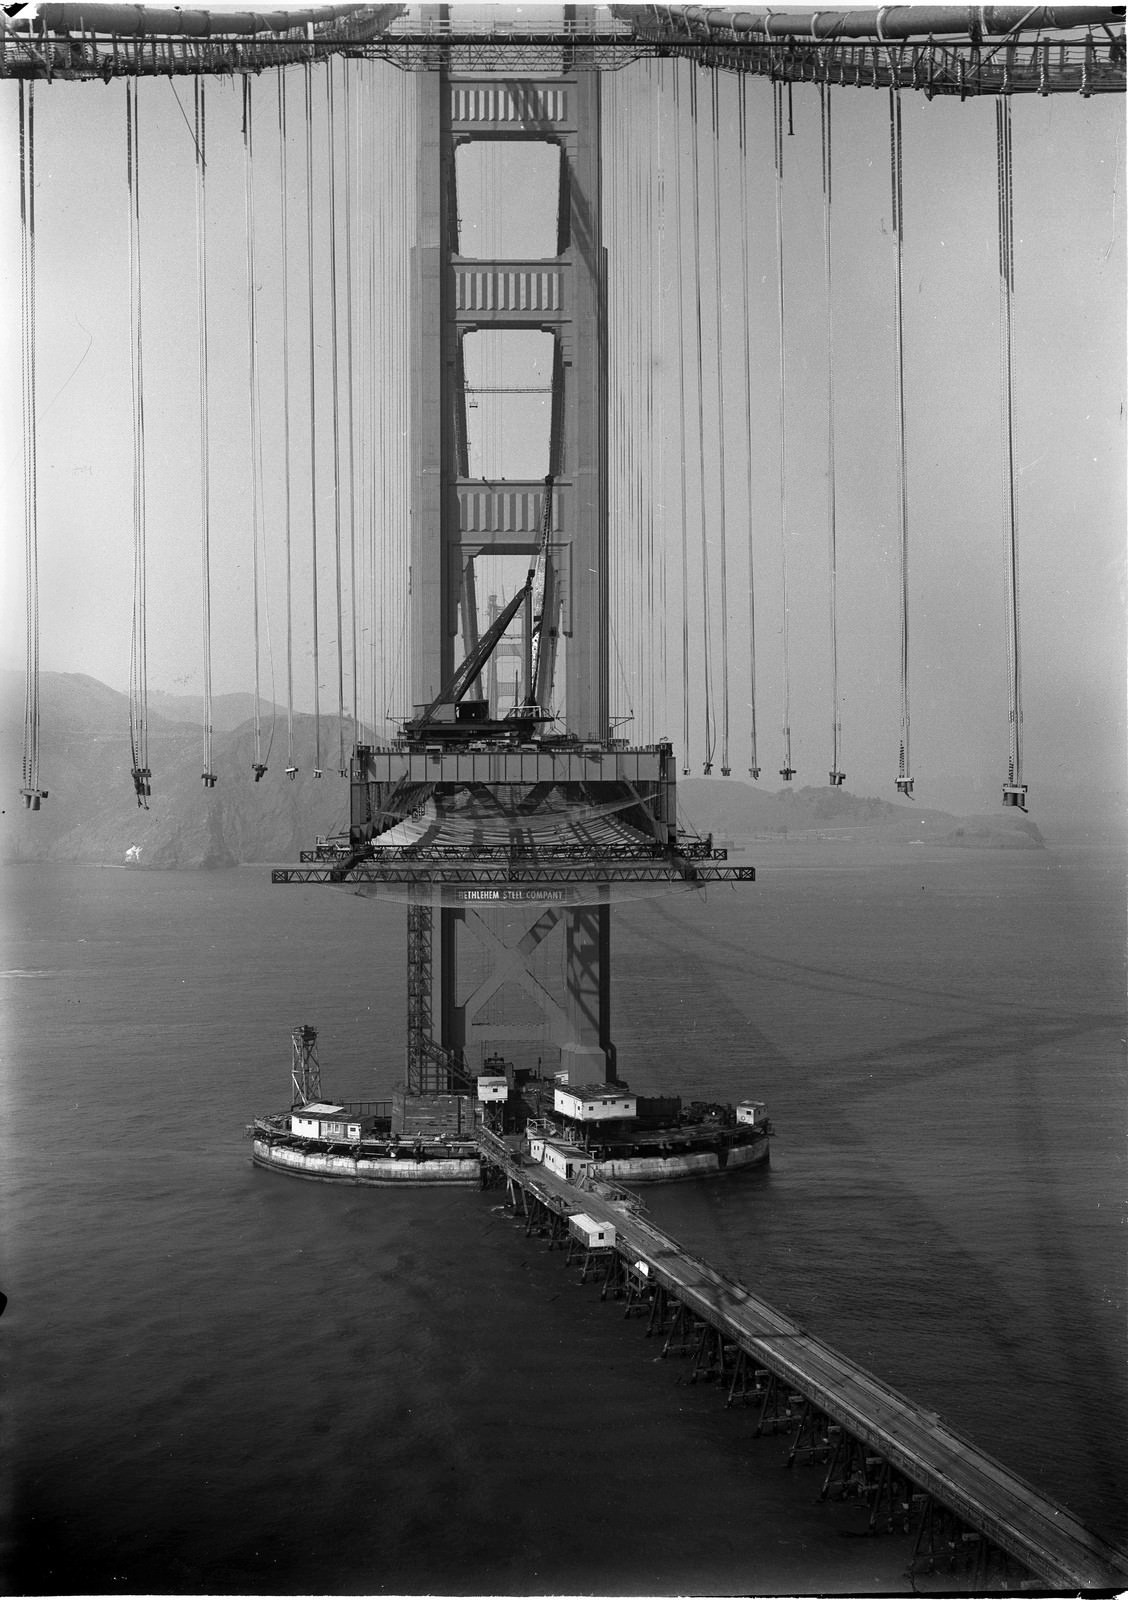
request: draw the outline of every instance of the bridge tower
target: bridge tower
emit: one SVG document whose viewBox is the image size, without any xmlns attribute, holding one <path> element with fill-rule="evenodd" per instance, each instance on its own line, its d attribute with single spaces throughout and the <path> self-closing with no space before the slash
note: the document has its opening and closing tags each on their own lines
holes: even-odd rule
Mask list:
<svg viewBox="0 0 1128 1600">
<path fill-rule="evenodd" d="M 504 477 L 490 482 L 470 475 L 464 340 L 472 333 L 536 332 L 551 338 L 551 412 L 546 469 L 553 476 L 549 555 L 558 593 L 555 691 L 567 732 L 590 746 L 605 747 L 610 736 L 608 707 L 605 278 L 600 219 L 599 75 L 561 50 L 560 73 L 520 77 L 458 73 L 447 64 L 417 76 L 419 151 L 413 321 L 412 685 L 415 705 L 427 706 L 454 672 L 458 626 L 465 647 L 478 640 L 476 571 L 484 557 L 535 557 L 545 511 L 543 482 Z M 603 1081 L 614 1072 L 610 1036 L 609 905 L 526 901 L 521 915 L 509 901 L 505 916 L 486 907 L 441 906 L 431 966 L 438 1002 L 433 1011 L 443 1052 L 461 1058 L 476 1037 L 493 1044 L 520 1025 L 479 1018 L 516 961 L 518 984 L 541 1012 L 571 1081 Z M 556 156 L 556 251 L 549 259 L 470 259 L 461 251 L 458 155 L 476 141 L 533 141 Z M 532 973 L 532 954 L 558 926 L 565 942 L 565 1004 L 561 1006 Z M 492 974 L 468 996 L 459 989 L 459 957 L 469 918 L 494 958 Z M 408 985 L 419 989 L 418 909 L 412 907 L 417 942 Z M 433 1084 L 435 1067 L 411 1060 L 415 1074 Z"/>
<path fill-rule="evenodd" d="M 678 842 L 674 755 L 667 743 L 637 749 L 611 737 L 608 680 L 607 327 L 600 187 L 600 78 L 591 45 L 563 41 L 527 74 L 489 72 L 442 49 L 416 77 L 419 149 L 412 305 L 411 716 L 388 748 L 359 746 L 353 757 L 349 855 L 328 873 L 367 892 L 408 898 L 408 1093 L 427 1095 L 465 1088 L 487 1054 L 527 1052 L 577 1085 L 617 1078 L 611 1023 L 610 907 L 620 888 L 755 876 L 751 870 L 696 865 L 719 856 L 706 841 Z M 467 339 L 531 334 L 542 339 L 550 414 L 543 477 L 481 476 L 468 423 Z M 554 170 L 547 197 L 555 202 L 554 251 L 540 259 L 474 256 L 464 232 L 458 170 L 477 142 L 534 142 Z M 523 695 L 504 715 L 489 692 L 505 632 L 524 614 Z M 531 561 L 525 585 L 499 613 L 492 599 L 480 618 L 477 595 L 496 590 L 498 573 L 518 571 Z"/>
</svg>

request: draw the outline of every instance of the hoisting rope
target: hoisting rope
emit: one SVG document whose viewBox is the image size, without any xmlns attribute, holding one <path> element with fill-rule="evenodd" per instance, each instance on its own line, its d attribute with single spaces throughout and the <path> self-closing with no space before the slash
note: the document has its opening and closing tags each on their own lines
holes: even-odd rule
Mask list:
<svg viewBox="0 0 1128 1600">
<path fill-rule="evenodd" d="M 890 139 L 893 229 L 895 238 L 895 318 L 897 397 L 900 566 L 901 717 L 899 771 L 895 786 L 899 792 L 911 797 L 913 789 L 910 754 L 909 637 L 908 588 L 908 519 L 904 363 L 903 266 L 903 203 L 901 105 L 897 91 L 890 88 Z"/>
<path fill-rule="evenodd" d="M 252 591 L 254 666 L 254 759 L 252 769 L 255 783 L 266 774 L 269 750 L 264 761 L 262 749 L 260 659 L 260 568 L 263 562 L 262 500 L 263 490 L 262 439 L 260 415 L 260 377 L 258 361 L 258 289 L 256 271 L 252 78 L 244 74 L 242 81 L 242 126 L 244 149 L 244 180 L 249 366 L 249 416 L 252 547 Z"/>
<path fill-rule="evenodd" d="M 748 575 L 747 580 L 749 642 L 749 713 L 750 741 L 749 774 L 755 781 L 760 773 L 757 750 L 754 564 L 752 507 L 753 503 L 751 350 L 748 228 L 747 177 L 747 74 L 740 76 L 738 108 L 738 131 L 741 156 L 741 241 L 745 422 L 746 505 L 748 521 L 747 542 Z"/>
<path fill-rule="evenodd" d="M 719 540 L 721 619 L 722 717 L 721 752 L 721 769 L 723 777 L 730 775 L 729 734 L 727 551 L 725 459 L 725 417 L 723 371 L 723 322 L 722 261 L 719 84 L 718 69 L 712 68 L 713 194 L 716 364 L 719 466 Z"/>
<path fill-rule="evenodd" d="M 311 586 L 312 610 L 312 658 L 314 683 L 315 779 L 322 778 L 321 757 L 317 542 L 317 478 L 315 324 L 314 209 L 312 74 L 310 61 L 304 62 L 305 101 L 305 146 L 307 275 L 310 444 Z"/>
<path fill-rule="evenodd" d="M 295 763 L 294 738 L 292 590 L 292 517 L 289 334 L 290 323 L 289 300 L 287 202 L 288 180 L 285 69 L 279 67 L 277 80 L 278 125 L 280 164 L 280 230 L 283 427 L 283 473 L 284 507 L 287 709 L 287 777 L 293 782 L 299 770 Z"/>
<path fill-rule="evenodd" d="M 341 530 L 341 469 L 339 385 L 339 348 L 337 282 L 336 166 L 336 137 L 334 95 L 334 65 L 331 59 L 326 67 L 327 154 L 328 164 L 330 319 L 332 448 L 336 619 L 336 645 L 338 700 L 338 775 L 347 777 L 344 736 L 344 667 Z"/>
<path fill-rule="evenodd" d="M 1025 809 L 1026 788 L 1022 778 L 1022 729 L 1018 551 L 1016 514 L 1013 325 L 1014 259 L 1012 143 L 1010 98 L 1001 95 L 996 102 L 997 167 L 998 173 L 1002 417 L 1004 450 L 1003 511 L 1005 558 L 1006 639 L 1010 711 L 1010 745 L 1007 781 L 1003 791 L 1003 804 Z"/>
<path fill-rule="evenodd" d="M 712 709 L 712 685 L 708 546 L 706 519 L 706 491 L 704 445 L 704 410 L 703 335 L 702 331 L 700 185 L 696 71 L 690 76 L 690 101 L 692 132 L 692 159 L 695 269 L 695 312 L 698 418 L 699 518 L 701 545 L 703 620 L 705 752 L 703 771 L 706 776 L 711 773 L 715 747 L 715 727 Z"/>
<path fill-rule="evenodd" d="M 821 122 L 824 243 L 824 270 L 827 331 L 827 485 L 831 678 L 832 694 L 832 761 L 829 777 L 830 787 L 842 786 L 846 778 L 841 768 L 841 727 L 838 670 L 835 425 L 835 382 L 832 271 L 832 131 L 830 86 L 823 82 L 819 86 Z"/>
<path fill-rule="evenodd" d="M 779 487 L 782 596 L 783 713 L 784 762 L 779 775 L 788 783 L 795 775 L 791 754 L 790 705 L 789 614 L 787 543 L 787 458 L 784 234 L 783 223 L 783 126 L 784 84 L 778 81 L 773 84 L 773 134 L 775 171 L 779 372 Z"/>
<path fill-rule="evenodd" d="M 212 761 L 212 691 L 210 567 L 210 460 L 207 290 L 206 163 L 206 117 L 205 80 L 197 76 L 194 80 L 194 128 L 196 171 L 196 220 L 198 319 L 198 376 L 200 467 L 204 701 L 203 720 L 204 748 L 204 771 L 201 776 L 205 788 L 214 788 L 217 780 Z"/>
<path fill-rule="evenodd" d="M 19 81 L 18 106 L 20 168 L 21 262 L 21 356 L 25 527 L 26 635 L 25 690 L 21 795 L 27 809 L 38 810 L 47 793 L 39 787 L 39 731 L 40 721 L 37 486 L 36 346 L 34 172 L 34 82 Z"/>
<path fill-rule="evenodd" d="M 688 540 L 687 517 L 685 391 L 684 276 L 682 253 L 683 228 L 682 223 L 682 124 L 679 87 L 681 74 L 680 61 L 675 64 L 673 79 L 675 118 L 675 199 L 677 254 L 677 316 L 679 453 L 678 460 L 680 500 L 682 664 L 683 692 L 683 776 L 690 772 L 690 682 L 688 608 Z"/>
<path fill-rule="evenodd" d="M 131 775 L 138 806 L 147 810 L 151 789 L 148 744 L 146 588 L 146 544 L 145 421 L 143 380 L 142 293 L 139 192 L 140 188 L 139 87 L 137 78 L 126 81 L 126 159 L 129 223 L 130 324 L 131 332 L 131 397 L 133 461 L 132 500 L 134 565 L 129 678 L 129 732 L 131 756 Z"/>
</svg>

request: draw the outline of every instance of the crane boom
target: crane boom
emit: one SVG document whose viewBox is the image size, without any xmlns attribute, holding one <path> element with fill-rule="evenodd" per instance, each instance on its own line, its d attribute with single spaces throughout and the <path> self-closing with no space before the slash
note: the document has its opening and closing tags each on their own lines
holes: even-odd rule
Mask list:
<svg viewBox="0 0 1128 1600">
<path fill-rule="evenodd" d="M 552 496 L 553 476 L 546 476 L 541 535 L 537 551 L 524 583 L 506 605 L 432 701 L 402 727 L 404 734 L 410 741 L 451 729 L 459 722 L 456 709 L 486 664 L 522 605 L 531 595 L 533 604 L 531 670 L 524 700 L 508 712 L 506 732 L 512 731 L 512 725 L 552 720 L 552 713 L 541 710 L 537 697 L 542 678 L 549 678 L 550 654 L 542 648 L 547 601 L 552 586 L 548 550 L 552 521 Z M 482 719 L 467 718 L 469 728 L 482 731 Z"/>
</svg>

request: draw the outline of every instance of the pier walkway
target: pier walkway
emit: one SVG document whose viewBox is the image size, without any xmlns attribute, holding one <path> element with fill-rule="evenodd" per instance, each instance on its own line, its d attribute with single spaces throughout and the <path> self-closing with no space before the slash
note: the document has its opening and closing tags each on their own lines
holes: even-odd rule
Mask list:
<svg viewBox="0 0 1128 1600">
<path fill-rule="evenodd" d="M 630 1202 L 614 1201 L 575 1187 L 539 1166 L 525 1167 L 505 1142 L 483 1131 L 480 1142 L 483 1158 L 508 1184 L 528 1216 L 530 1205 L 557 1219 L 561 1237 L 571 1214 L 582 1213 L 614 1226 L 619 1267 L 636 1291 L 669 1297 L 753 1365 L 799 1395 L 814 1409 L 924 1496 L 1027 1569 L 1040 1583 L 1055 1590 L 1121 1590 L 1128 1579 L 1128 1555 L 1086 1528 L 1071 1512 L 1049 1499 L 944 1422 L 936 1413 L 922 1409 L 694 1254 L 642 1217 Z"/>
</svg>

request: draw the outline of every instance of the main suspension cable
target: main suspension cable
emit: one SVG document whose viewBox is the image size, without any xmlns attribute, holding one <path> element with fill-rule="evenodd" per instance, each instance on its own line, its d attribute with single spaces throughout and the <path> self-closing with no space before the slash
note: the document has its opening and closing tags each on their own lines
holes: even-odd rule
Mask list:
<svg viewBox="0 0 1128 1600">
<path fill-rule="evenodd" d="M 835 430 L 835 385 L 832 256 L 832 129 L 830 88 L 826 83 L 819 85 L 821 122 L 824 243 L 824 275 L 827 329 L 827 489 L 831 678 L 832 690 L 832 761 L 829 777 L 830 787 L 842 786 L 846 775 L 841 769 L 841 729 L 838 670 L 836 483 Z"/>
<path fill-rule="evenodd" d="M 900 573 L 901 716 L 899 766 L 896 789 L 907 796 L 912 796 L 914 780 L 911 775 L 910 726 L 908 567 L 908 516 L 904 358 L 903 263 L 904 230 L 903 225 L 902 138 L 900 97 L 896 90 L 890 88 L 890 144 L 893 230 L 895 241 L 895 312 L 898 461 Z"/>
<path fill-rule="evenodd" d="M 775 172 L 779 373 L 778 393 L 779 405 L 779 514 L 782 592 L 783 712 L 784 763 L 779 775 L 788 783 L 795 775 L 791 752 L 790 704 L 789 609 L 787 545 L 787 432 L 786 399 L 785 290 L 783 206 L 783 140 L 784 84 L 778 81 L 773 84 L 773 131 Z"/>
<path fill-rule="evenodd" d="M 22 777 L 21 794 L 27 809 L 38 810 L 48 793 L 39 786 L 40 677 L 39 656 L 37 434 L 35 248 L 34 82 L 20 79 L 18 97 L 21 239 L 21 360 L 24 481 L 26 642 Z"/>
<path fill-rule="evenodd" d="M 996 132 L 998 177 L 1002 419 L 1004 458 L 1003 501 L 1007 666 L 1010 703 L 1010 743 L 1007 781 L 1003 789 L 1003 804 L 1025 810 L 1027 789 L 1022 776 L 1022 728 L 1018 545 L 1016 511 L 1015 384 L 1013 346 L 1014 247 L 1011 106 L 1005 95 L 996 100 Z"/>
<path fill-rule="evenodd" d="M 210 537 L 210 459 L 207 280 L 206 144 L 206 115 L 205 80 L 198 76 L 194 81 L 194 125 L 196 172 L 196 225 L 198 313 L 198 368 L 202 583 L 203 643 L 203 697 L 204 771 L 201 776 L 205 788 L 214 788 L 217 781 L 212 759 L 212 671 L 211 648 Z"/>
<path fill-rule="evenodd" d="M 147 810 L 152 788 L 148 752 L 146 557 L 146 468 L 143 366 L 142 282 L 140 232 L 140 203 L 139 79 L 126 80 L 126 164 L 129 219 L 130 337 L 130 362 L 132 437 L 133 592 L 129 674 L 129 729 L 132 779 L 138 806 Z"/>
</svg>

